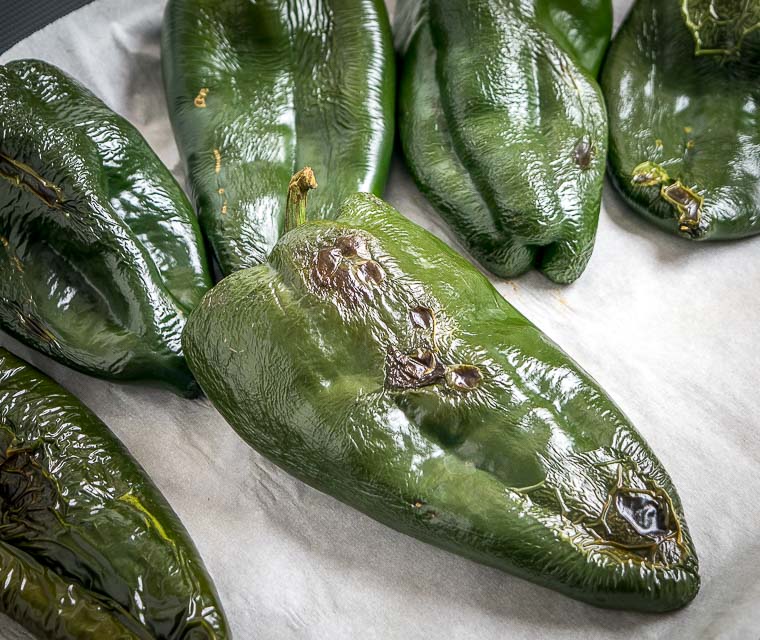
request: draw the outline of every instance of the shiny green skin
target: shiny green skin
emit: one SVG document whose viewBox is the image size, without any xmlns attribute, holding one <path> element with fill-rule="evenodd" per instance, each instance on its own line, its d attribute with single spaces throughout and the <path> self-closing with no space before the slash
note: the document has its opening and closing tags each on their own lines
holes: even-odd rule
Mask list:
<svg viewBox="0 0 760 640">
<path fill-rule="evenodd" d="M 186 316 L 212 284 L 199 230 L 191 205 L 176 182 L 136 129 L 112 111 L 85 88 L 51 64 L 24 59 L 0 67 L 0 231 L 0 327 L 37 350 L 85 373 L 112 379 L 148 381 L 170 386 L 184 395 L 198 392 L 181 352 L 180 335 Z"/>
<path fill-rule="evenodd" d="M 263 262 L 283 231 L 283 217 L 288 181 L 298 168 L 309 164 L 327 185 L 311 201 L 310 214 L 314 219 L 329 216 L 347 196 L 359 190 L 381 194 L 388 176 L 394 131 L 395 65 L 388 16 L 383 0 L 169 0 L 162 35 L 162 62 L 170 116 L 201 224 L 224 274 Z"/>
<path fill-rule="evenodd" d="M 585 372 L 505 301 L 471 264 L 373 195 L 358 194 L 348 199 L 334 221 L 310 222 L 286 234 L 274 248 L 269 263 L 231 275 L 209 292 L 190 317 L 182 338 L 189 364 L 212 403 L 251 446 L 298 478 L 402 532 L 599 606 L 654 611 L 670 610 L 688 604 L 699 588 L 698 565 L 675 489 L 658 460 L 618 408 Z M 673 508 L 672 528 L 680 530 L 681 546 L 664 539 L 646 551 L 663 555 L 656 565 L 635 551 L 616 548 L 594 523 L 619 471 L 628 485 L 657 487 L 660 495 L 652 513 Z M 612 509 L 606 519 L 617 533 L 609 539 L 630 544 L 646 542 L 620 523 L 620 515 Z M 474 365 L 481 381 L 468 391 L 461 384 L 474 380 Z"/>
<path fill-rule="evenodd" d="M 535 266 L 554 282 L 569 283 L 580 277 L 592 253 L 600 208 L 607 140 L 607 124 L 603 98 L 592 76 L 609 37 L 611 14 L 608 0 L 577 6 L 574 12 L 567 9 L 568 3 L 534 2 L 515 0 L 412 0 L 397 16 L 397 45 L 404 57 L 399 103 L 399 128 L 403 150 L 410 170 L 419 187 L 465 247 L 487 269 L 500 277 L 513 277 Z M 568 31 L 560 42 L 551 36 L 563 33 L 563 24 L 573 22 L 591 25 L 588 31 Z"/>
<path fill-rule="evenodd" d="M 634 210 L 666 231 L 694 240 L 715 240 L 744 237 L 760 232 L 760 30 L 746 38 L 738 56 L 695 55 L 695 39 L 684 21 L 678 0 L 638 0 L 612 43 L 602 74 L 602 84 L 608 104 L 610 125 L 609 174 L 623 197 Z M 678 180 L 704 200 L 698 225 L 685 233 L 680 230 L 678 209 L 661 197 L 661 185 L 644 186 L 633 182 L 634 170 L 643 162 L 653 162 L 663 167 L 671 180 Z"/>
<path fill-rule="evenodd" d="M 0 348 L 0 610 L 44 640 L 220 640 L 231 637 L 215 589 L 191 540 L 169 505 L 119 440 L 81 402 L 31 366 Z"/>
</svg>

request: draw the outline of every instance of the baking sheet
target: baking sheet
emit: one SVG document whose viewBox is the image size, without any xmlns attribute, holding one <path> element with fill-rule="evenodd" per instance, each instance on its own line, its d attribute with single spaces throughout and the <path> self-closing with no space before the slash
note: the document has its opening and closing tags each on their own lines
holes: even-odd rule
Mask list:
<svg viewBox="0 0 760 640">
<path fill-rule="evenodd" d="M 216 582 L 236 639 L 460 638 L 497 639 L 760 638 L 760 428 L 760 239 L 700 245 L 665 235 L 626 209 L 607 184 L 594 257 L 580 282 L 561 288 L 533 272 L 513 281 L 495 281 L 501 293 L 583 365 L 624 409 L 655 450 L 678 487 L 701 562 L 702 592 L 687 609 L 669 615 L 645 615 L 597 609 L 419 542 L 391 530 L 286 475 L 246 446 L 205 399 L 190 402 L 163 391 L 103 382 L 76 373 L 24 348 L 0 332 L 0 344 L 34 363 L 82 399 L 114 430 L 152 477 L 188 528 Z M 67 70 L 138 127 L 163 160 L 183 180 L 168 119 L 160 77 L 159 42 L 162 0 L 98 0 L 31 36 L 0 57 L 0 63 L 27 56 L 45 59 Z M 386 198 L 406 215 L 456 246 L 395 158 Z M 0 640 L 27 640 L 27 633 L 0 614 Z M 631 0 L 616 0 L 616 22 L 621 20 Z"/>
</svg>

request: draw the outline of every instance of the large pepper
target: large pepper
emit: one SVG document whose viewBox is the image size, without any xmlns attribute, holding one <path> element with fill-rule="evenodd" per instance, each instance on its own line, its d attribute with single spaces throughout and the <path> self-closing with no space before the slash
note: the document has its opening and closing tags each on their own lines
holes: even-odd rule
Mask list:
<svg viewBox="0 0 760 640">
<path fill-rule="evenodd" d="M 302 224 L 282 237 L 266 264 L 233 274 L 208 293 L 190 317 L 182 338 L 189 364 L 209 398 L 241 436 L 258 451 L 295 476 L 400 531 L 599 606 L 657 611 L 679 608 L 693 599 L 699 587 L 698 564 L 675 487 L 658 460 L 625 416 L 586 373 L 508 303 L 474 267 L 435 238 L 371 194 L 356 194 L 347 200 L 334 220 Z M 291 204 L 303 204 L 303 191 L 314 182 L 307 171 L 294 178 Z"/>
<path fill-rule="evenodd" d="M 168 384 L 184 394 L 191 394 L 196 386 L 181 354 L 180 334 L 187 314 L 211 285 L 200 233 L 191 205 L 174 179 L 137 131 L 80 84 L 49 63 L 27 60 L 0 66 L 0 298 L 0 326 L 29 345 L 62 362 L 90 374 L 116 379 L 143 379 Z"/>
<path fill-rule="evenodd" d="M 602 84 L 609 108 L 610 126 L 609 172 L 617 188 L 634 210 L 666 231 L 694 240 L 714 240 L 743 237 L 760 232 L 760 45 L 760 0 L 712 3 L 707 0 L 638 0 L 615 38 L 602 72 Z"/>
<path fill-rule="evenodd" d="M 330 186 L 314 199 L 311 215 L 317 219 L 331 214 L 347 196 L 359 190 L 381 193 L 388 176 L 394 128 L 395 80 L 393 49 L 385 4 L 377 0 L 170 0 L 166 8 L 162 44 L 162 59 L 169 110 L 180 153 L 184 161 L 200 221 L 224 274 L 263 262 L 283 230 L 284 195 L 291 175 L 310 158 L 321 175 L 330 176 Z"/>
<path fill-rule="evenodd" d="M 404 155 L 417 184 L 471 254 L 487 269 L 500 276 L 511 277 L 535 266 L 556 282 L 569 283 L 581 275 L 592 253 L 600 206 L 607 145 L 607 125 L 603 97 L 593 78 L 607 44 L 611 28 L 610 0 L 597 0 L 583 4 L 544 0 L 409 0 L 396 17 L 398 47 L 405 57 L 400 89 L 399 124 Z"/>
<path fill-rule="evenodd" d="M 46 376 L 0 348 L 0 613 L 5 613 L 45 640 L 221 640 L 230 636 L 215 590 L 188 535 L 160 492 L 109 429 L 80 402 Z"/>
</svg>

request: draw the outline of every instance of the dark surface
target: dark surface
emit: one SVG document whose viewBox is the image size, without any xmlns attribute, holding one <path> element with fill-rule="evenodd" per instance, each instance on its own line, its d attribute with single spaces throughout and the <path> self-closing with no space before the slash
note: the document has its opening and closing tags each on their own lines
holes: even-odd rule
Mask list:
<svg viewBox="0 0 760 640">
<path fill-rule="evenodd" d="M 19 2 L 18 0 L 0 0 L 0 53 L 4 52 L 15 44 L 38 30 L 73 11 L 92 2 L 92 0 L 27 0 Z"/>
</svg>

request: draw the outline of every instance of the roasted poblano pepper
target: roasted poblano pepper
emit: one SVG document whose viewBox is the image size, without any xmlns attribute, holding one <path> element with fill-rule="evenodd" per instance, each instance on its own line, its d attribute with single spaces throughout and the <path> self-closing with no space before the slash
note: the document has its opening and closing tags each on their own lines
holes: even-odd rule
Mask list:
<svg viewBox="0 0 760 640">
<path fill-rule="evenodd" d="M 221 640 L 230 636 L 215 590 L 187 533 L 159 491 L 108 428 L 73 396 L 29 365 L 0 348 L 0 613 L 5 613 L 45 640 Z"/>
<path fill-rule="evenodd" d="M 395 81 L 393 48 L 384 0 L 169 0 L 163 27 L 162 59 L 169 110 L 180 153 L 183 157 L 200 222 L 224 274 L 263 262 L 283 230 L 284 195 L 291 175 L 308 160 L 322 176 L 330 178 L 330 186 L 314 198 L 309 214 L 318 219 L 335 212 L 346 197 L 358 190 L 380 194 L 387 179 L 394 129 Z"/>
<path fill-rule="evenodd" d="M 283 235 L 266 264 L 230 275 L 211 291 L 191 315 L 182 338 L 188 362 L 208 397 L 248 443 L 288 472 L 400 531 L 600 606 L 655 611 L 675 609 L 688 603 L 699 590 L 698 564 L 676 490 L 659 461 L 619 409 L 584 371 L 505 301 L 475 267 L 371 194 L 355 194 L 344 203 L 336 219 L 306 223 Z M 309 184 L 305 173 L 292 183 L 298 193 Z"/>
<path fill-rule="evenodd" d="M 181 353 L 180 335 L 187 315 L 211 284 L 198 225 L 190 204 L 183 191 L 137 131 L 80 84 L 49 63 L 26 60 L 0 66 L 0 298 L 0 327 L 41 352 L 89 374 L 118 379 L 143 379 L 170 385 L 182 393 L 191 394 L 196 387 Z"/>
<path fill-rule="evenodd" d="M 399 121 L 401 141 L 408 165 L 419 187 L 469 251 L 488 271 L 509 278 L 535 266 L 556 282 L 567 283 L 580 277 L 592 253 L 599 213 L 607 144 L 606 114 L 600 90 L 593 79 L 612 31 L 610 0 L 598 0 L 582 3 L 553 0 L 411 0 L 401 5 L 396 20 L 396 43 L 404 58 L 400 89 Z"/>
<path fill-rule="evenodd" d="M 714 240 L 745 237 L 760 232 L 760 0 L 717 2 L 699 0 L 638 0 L 615 38 L 603 69 L 602 84 L 609 109 L 610 127 L 609 175 L 633 209 L 665 230 L 693 240 Z"/>
</svg>

